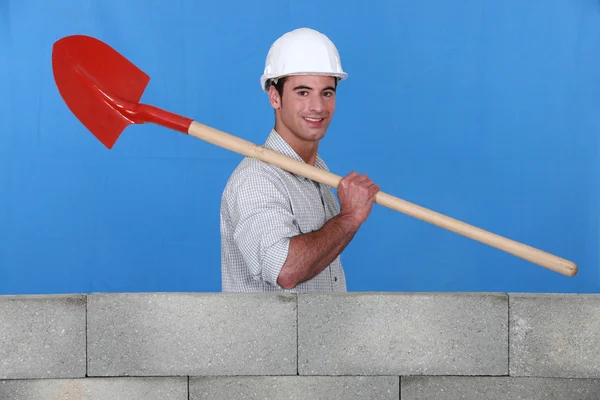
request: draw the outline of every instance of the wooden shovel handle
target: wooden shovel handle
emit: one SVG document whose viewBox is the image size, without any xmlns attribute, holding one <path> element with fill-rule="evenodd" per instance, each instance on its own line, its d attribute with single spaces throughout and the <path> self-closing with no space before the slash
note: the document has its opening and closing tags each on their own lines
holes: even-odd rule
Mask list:
<svg viewBox="0 0 600 400">
<path fill-rule="evenodd" d="M 572 262 L 532 247 L 484 230 L 380 191 L 375 198 L 375 202 L 381 205 L 451 231 L 496 248 L 566 276 L 574 276 L 578 270 L 577 265 Z M 305 177 L 337 189 L 342 177 L 332 173 L 291 158 L 248 141 L 194 121 L 189 126 L 188 134 L 202 140 L 245 156 L 252 157 L 277 166 L 285 170 Z"/>
</svg>

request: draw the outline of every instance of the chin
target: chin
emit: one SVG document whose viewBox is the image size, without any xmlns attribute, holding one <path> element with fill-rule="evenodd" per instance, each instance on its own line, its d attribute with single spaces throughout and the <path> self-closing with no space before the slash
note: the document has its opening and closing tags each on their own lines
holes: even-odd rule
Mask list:
<svg viewBox="0 0 600 400">
<path fill-rule="evenodd" d="M 317 139 L 321 138 L 326 135 L 325 134 L 327 130 L 327 128 L 319 127 L 321 128 L 313 128 L 303 129 L 303 135 L 307 138 L 312 138 Z"/>
<path fill-rule="evenodd" d="M 308 137 L 312 138 L 313 140 L 317 140 L 323 138 L 326 134 L 328 126 L 321 126 L 323 127 L 315 128 L 305 128 L 304 131 L 305 136 Z"/>
<path fill-rule="evenodd" d="M 317 142 L 321 140 L 325 137 L 325 133 L 324 132 L 322 133 L 318 132 L 320 133 L 314 133 L 310 135 L 305 135 L 306 139 L 313 142 Z"/>
</svg>

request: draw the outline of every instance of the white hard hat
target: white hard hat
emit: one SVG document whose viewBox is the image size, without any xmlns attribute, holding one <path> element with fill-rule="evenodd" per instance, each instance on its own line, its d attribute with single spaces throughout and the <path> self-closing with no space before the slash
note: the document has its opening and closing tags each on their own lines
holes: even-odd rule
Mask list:
<svg viewBox="0 0 600 400">
<path fill-rule="evenodd" d="M 276 40 L 271 46 L 266 59 L 264 72 L 260 79 L 261 89 L 266 92 L 265 84 L 269 80 L 291 75 L 324 75 L 337 77 L 341 81 L 349 76 L 343 71 L 339 54 L 335 46 L 327 36 L 313 29 L 307 28 L 299 28 L 285 34 Z"/>
</svg>

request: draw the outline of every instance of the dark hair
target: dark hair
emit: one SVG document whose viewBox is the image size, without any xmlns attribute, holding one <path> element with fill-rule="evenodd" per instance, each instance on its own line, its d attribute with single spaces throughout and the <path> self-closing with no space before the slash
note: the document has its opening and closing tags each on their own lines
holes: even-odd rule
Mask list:
<svg viewBox="0 0 600 400">
<path fill-rule="evenodd" d="M 267 81 L 266 86 L 266 90 L 268 91 L 270 87 L 270 86 L 274 86 L 275 88 L 278 92 L 280 97 L 283 97 L 283 93 L 284 85 L 287 79 L 288 79 L 288 75 L 284 77 L 280 78 L 276 81 L 272 80 Z M 338 82 L 339 78 L 335 78 L 335 87 L 337 87 Z"/>
<path fill-rule="evenodd" d="M 283 90 L 285 82 L 286 81 L 288 77 L 287 76 L 285 77 L 280 78 L 277 80 L 269 80 L 266 84 L 266 90 L 268 91 L 270 87 L 270 86 L 274 86 L 276 90 L 277 90 L 281 98 L 283 95 Z"/>
</svg>

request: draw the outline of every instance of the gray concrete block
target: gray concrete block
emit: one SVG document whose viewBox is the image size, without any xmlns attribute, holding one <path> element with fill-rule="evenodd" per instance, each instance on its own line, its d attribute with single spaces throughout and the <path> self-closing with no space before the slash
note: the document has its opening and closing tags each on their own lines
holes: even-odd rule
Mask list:
<svg viewBox="0 0 600 400">
<path fill-rule="evenodd" d="M 576 378 L 600 378 L 600 295 L 542 294 L 510 294 L 510 376 L 526 376 Z"/>
<path fill-rule="evenodd" d="M 88 297 L 88 376 L 217 375 L 276 375 L 297 374 L 297 309 L 296 296 L 292 294 L 157 293 L 128 293 L 122 294 L 93 294 Z"/>
<path fill-rule="evenodd" d="M 341 294 L 303 294 L 298 296 L 299 326 L 299 375 L 508 375 L 508 309 L 507 296 L 502 294 L 438 293 L 345 293 Z"/>
<path fill-rule="evenodd" d="M 399 376 L 391 376 L 363 377 L 358 376 L 348 377 L 310 376 L 281 376 L 277 377 L 190 377 L 190 400 L 202 400 L 206 399 L 215 400 L 261 400 L 265 399 L 292 400 L 314 400 L 325 399 L 362 400 L 366 399 L 377 400 L 399 400 Z"/>
<path fill-rule="evenodd" d="M 502 377 L 401 377 L 401 400 L 408 400 L 508 400 L 600 400 L 600 380 L 580 379 L 526 378 Z"/>
<path fill-rule="evenodd" d="M 23 295 L 17 296 L 0 296 L 0 379 L 68 378 L 86 376 L 86 297 L 79 295 Z"/>
<path fill-rule="evenodd" d="M 0 399 L 13 400 L 48 400 L 52 399 L 71 400 L 188 400 L 188 381 L 187 377 L 143 378 L 130 378 L 90 378 L 68 379 L 24 380 L 0 381 Z"/>
</svg>

